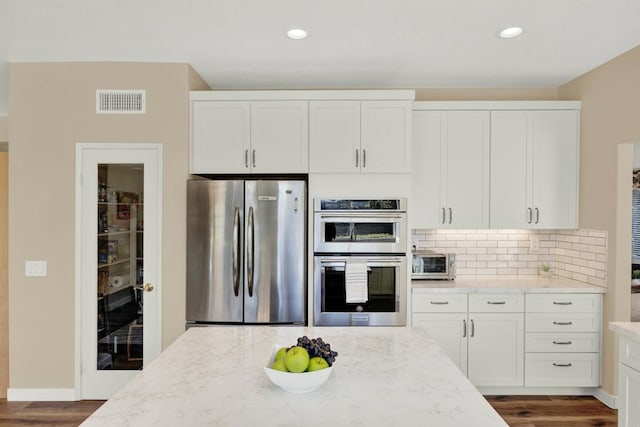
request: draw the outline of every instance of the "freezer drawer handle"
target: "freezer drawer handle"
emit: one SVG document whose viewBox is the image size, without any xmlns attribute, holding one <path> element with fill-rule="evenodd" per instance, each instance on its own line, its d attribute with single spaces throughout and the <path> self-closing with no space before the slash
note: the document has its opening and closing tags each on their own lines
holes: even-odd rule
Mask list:
<svg viewBox="0 0 640 427">
<path fill-rule="evenodd" d="M 563 322 L 553 321 L 553 324 L 556 325 L 571 325 L 574 323 L 570 321 L 566 322 Z"/>
<path fill-rule="evenodd" d="M 558 363 L 554 362 L 553 365 L 553 366 L 558 367 L 571 367 L 572 365 L 572 363 Z"/>
<path fill-rule="evenodd" d="M 233 286 L 234 294 L 237 298 L 239 295 L 239 281 L 240 259 L 239 253 L 240 233 L 240 229 L 239 225 L 240 219 L 239 207 L 236 206 L 234 210 L 233 235 L 233 247 L 232 260 Z"/>
<path fill-rule="evenodd" d="M 253 297 L 254 279 L 254 261 L 255 263 L 254 254 L 254 216 L 253 207 L 249 207 L 248 219 L 247 242 L 248 249 L 247 252 L 247 257 L 248 291 L 249 297 Z"/>
</svg>

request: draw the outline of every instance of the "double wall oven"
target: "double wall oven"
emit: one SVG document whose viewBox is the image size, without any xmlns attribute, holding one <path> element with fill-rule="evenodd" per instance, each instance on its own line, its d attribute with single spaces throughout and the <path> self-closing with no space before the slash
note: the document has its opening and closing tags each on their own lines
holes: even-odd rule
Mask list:
<svg viewBox="0 0 640 427">
<path fill-rule="evenodd" d="M 357 326 L 397 326 L 406 325 L 407 249 L 407 221 L 406 198 L 388 199 L 322 199 L 314 199 L 314 325 Z"/>
</svg>

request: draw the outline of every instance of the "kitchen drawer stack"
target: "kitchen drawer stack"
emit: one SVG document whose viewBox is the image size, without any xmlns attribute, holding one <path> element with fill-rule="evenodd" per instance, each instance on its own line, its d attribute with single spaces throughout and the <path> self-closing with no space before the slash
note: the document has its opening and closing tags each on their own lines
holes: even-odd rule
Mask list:
<svg viewBox="0 0 640 427">
<path fill-rule="evenodd" d="M 572 294 L 568 293 L 546 294 L 527 294 L 525 306 L 526 315 L 525 324 L 525 386 L 538 386 L 547 387 L 560 386 L 593 387 L 600 385 L 600 340 L 601 318 L 601 294 Z"/>
</svg>

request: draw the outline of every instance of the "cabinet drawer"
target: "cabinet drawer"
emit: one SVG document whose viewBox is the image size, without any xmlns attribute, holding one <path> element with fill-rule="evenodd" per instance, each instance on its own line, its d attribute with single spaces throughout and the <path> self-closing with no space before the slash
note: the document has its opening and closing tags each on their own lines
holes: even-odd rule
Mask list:
<svg viewBox="0 0 640 427">
<path fill-rule="evenodd" d="M 412 312 L 431 312 L 435 313 L 446 312 L 467 312 L 467 294 L 451 294 L 445 293 L 423 294 L 414 294 L 412 296 Z"/>
<path fill-rule="evenodd" d="M 636 370 L 640 371 L 640 343 L 638 342 L 629 340 L 623 337 L 619 337 L 619 361 Z"/>
<path fill-rule="evenodd" d="M 525 324 L 526 332 L 600 332 L 600 327 L 601 319 L 599 313 L 526 313 L 526 319 Z"/>
<path fill-rule="evenodd" d="M 551 352 L 555 353 L 560 352 L 582 352 L 586 353 L 591 352 L 599 352 L 600 344 L 600 333 L 527 333 L 525 337 L 525 352 Z"/>
<path fill-rule="evenodd" d="M 600 362 L 598 353 L 528 353 L 525 357 L 525 386 L 555 386 L 592 387 L 600 385 Z"/>
<path fill-rule="evenodd" d="M 470 294 L 468 303 L 469 305 L 469 312 L 524 312 L 524 295 L 519 293 L 501 294 L 481 293 L 483 294 Z"/>
<path fill-rule="evenodd" d="M 568 313 L 587 312 L 601 312 L 601 294 L 527 294 L 526 299 L 526 312 Z"/>
</svg>

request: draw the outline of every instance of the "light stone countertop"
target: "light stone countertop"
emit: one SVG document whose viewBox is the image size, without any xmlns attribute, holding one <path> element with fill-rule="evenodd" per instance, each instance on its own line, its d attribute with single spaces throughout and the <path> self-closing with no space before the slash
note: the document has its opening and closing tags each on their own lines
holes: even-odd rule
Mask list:
<svg viewBox="0 0 640 427">
<path fill-rule="evenodd" d="M 86 427 L 93 426 L 270 426 L 426 426 L 451 427 L 466 426 L 483 427 L 507 425 L 476 389 L 443 352 L 422 330 L 403 327 L 333 327 L 215 326 L 189 329 L 82 424 Z M 263 367 L 267 364 L 273 344 L 295 344 L 297 336 L 323 337 L 339 353 L 330 378 L 320 389 L 308 394 L 290 394 L 274 386 L 265 375 Z"/>
<path fill-rule="evenodd" d="M 620 336 L 623 336 L 629 339 L 640 342 L 640 322 L 609 322 L 609 329 L 613 331 Z"/>
<path fill-rule="evenodd" d="M 454 281 L 438 280 L 411 280 L 412 293 L 499 293 L 606 293 L 606 288 L 578 281 L 555 276 L 551 277 L 544 277 L 537 275 L 480 275 L 476 276 L 458 276 Z"/>
</svg>

